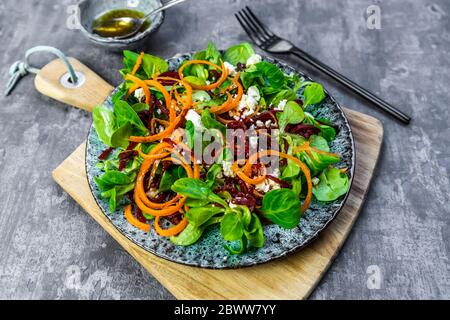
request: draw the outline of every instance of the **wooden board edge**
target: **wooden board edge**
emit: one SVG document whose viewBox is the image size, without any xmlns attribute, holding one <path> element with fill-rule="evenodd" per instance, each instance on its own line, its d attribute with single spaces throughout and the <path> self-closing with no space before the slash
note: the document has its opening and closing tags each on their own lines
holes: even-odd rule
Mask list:
<svg viewBox="0 0 450 320">
<path fill-rule="evenodd" d="M 313 285 L 310 289 L 305 295 L 302 299 L 307 299 L 314 291 L 322 280 L 324 275 L 326 274 L 336 258 L 340 253 L 348 238 L 358 218 L 364 204 L 364 200 L 357 209 L 356 214 L 348 225 L 345 233 L 342 240 L 325 267 Z M 375 163 L 372 170 L 369 180 L 365 189 L 363 193 L 363 198 L 365 199 L 367 194 L 370 189 L 372 180 L 379 161 L 380 156 L 380 152 L 383 144 L 384 130 L 382 123 L 378 119 L 368 115 L 365 115 L 377 126 L 377 130 L 380 134 L 379 137 L 379 141 L 377 151 L 377 155 L 375 159 Z"/>
</svg>

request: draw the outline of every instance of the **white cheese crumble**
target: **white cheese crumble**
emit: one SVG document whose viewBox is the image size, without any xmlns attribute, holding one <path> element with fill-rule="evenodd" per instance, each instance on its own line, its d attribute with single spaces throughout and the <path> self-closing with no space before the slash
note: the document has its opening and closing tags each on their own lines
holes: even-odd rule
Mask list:
<svg viewBox="0 0 450 320">
<path fill-rule="evenodd" d="M 317 177 L 315 177 L 310 180 L 312 180 L 312 184 L 315 186 L 319 184 L 320 183 L 320 179 Z"/>
<path fill-rule="evenodd" d="M 189 120 L 193 123 L 194 127 L 198 130 L 203 130 L 204 128 L 201 121 L 201 116 L 195 111 L 191 109 L 187 112 L 185 118 L 187 121 Z"/>
<path fill-rule="evenodd" d="M 264 181 L 260 183 L 255 185 L 255 189 L 260 192 L 266 193 L 271 190 L 279 189 L 280 187 L 280 185 L 272 180 L 270 179 L 265 179 Z"/>
<path fill-rule="evenodd" d="M 228 161 L 223 161 L 222 166 L 223 170 L 223 174 L 228 177 L 234 177 L 235 175 L 231 168 L 232 162 Z"/>
<path fill-rule="evenodd" d="M 246 117 L 254 113 L 260 99 L 260 94 L 258 89 L 256 86 L 252 86 L 248 88 L 247 92 L 248 93 L 243 95 L 239 103 L 238 109 L 242 114 L 242 116 Z"/>
<path fill-rule="evenodd" d="M 261 62 L 262 58 L 260 55 L 256 54 L 252 54 L 247 60 L 246 65 L 248 67 L 256 64 L 260 62 Z"/>
<path fill-rule="evenodd" d="M 276 109 L 277 110 L 284 110 L 285 106 L 286 106 L 287 100 L 285 99 L 286 100 L 281 100 L 278 105 Z"/>
<path fill-rule="evenodd" d="M 146 195 L 150 198 L 154 198 L 158 195 L 159 191 L 157 189 L 151 188 L 151 189 L 147 191 Z"/>
<path fill-rule="evenodd" d="M 252 98 L 257 102 L 261 101 L 260 100 L 260 94 L 258 88 L 255 86 L 250 86 L 247 91 L 247 96 L 248 96 Z"/>
<path fill-rule="evenodd" d="M 143 98 L 145 98 L 145 94 L 143 89 L 141 88 L 139 88 L 135 90 L 134 93 L 135 98 L 136 98 L 140 101 L 142 101 Z"/>
<path fill-rule="evenodd" d="M 237 74 L 237 72 L 234 66 L 231 64 L 227 62 L 224 62 L 224 65 L 225 67 L 228 71 L 229 75 L 233 76 Z"/>
<path fill-rule="evenodd" d="M 269 191 L 270 186 L 266 183 L 266 180 L 264 180 L 264 181 L 260 183 L 255 185 L 255 188 L 257 191 L 265 193 Z"/>
<path fill-rule="evenodd" d="M 264 124 L 261 120 L 257 120 L 256 122 L 256 126 L 259 127 L 263 127 L 264 125 Z"/>
</svg>

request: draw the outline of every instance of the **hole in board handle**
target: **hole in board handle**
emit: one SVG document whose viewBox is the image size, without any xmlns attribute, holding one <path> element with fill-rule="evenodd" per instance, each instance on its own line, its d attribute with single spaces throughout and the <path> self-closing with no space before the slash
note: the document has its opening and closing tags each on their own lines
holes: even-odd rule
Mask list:
<svg viewBox="0 0 450 320">
<path fill-rule="evenodd" d="M 69 73 L 66 73 L 61 76 L 60 81 L 61 85 L 67 88 L 76 88 L 80 87 L 84 84 L 85 80 L 85 77 L 83 73 L 78 71 L 75 71 L 77 78 L 78 76 L 78 81 L 75 83 L 74 84 Z"/>
</svg>

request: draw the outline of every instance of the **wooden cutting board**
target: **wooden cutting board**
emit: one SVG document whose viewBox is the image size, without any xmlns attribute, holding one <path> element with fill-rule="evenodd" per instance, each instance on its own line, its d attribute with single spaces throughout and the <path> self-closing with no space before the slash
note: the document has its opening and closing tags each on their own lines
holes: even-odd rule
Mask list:
<svg viewBox="0 0 450 320">
<path fill-rule="evenodd" d="M 352 110 L 345 109 L 353 131 L 356 145 L 356 167 L 353 186 L 344 208 L 326 230 L 310 245 L 304 249 L 285 258 L 257 266 L 232 270 L 212 270 L 180 265 L 154 256 L 133 243 L 120 233 L 109 221 L 96 204 L 88 185 L 85 169 L 85 142 L 78 147 L 53 173 L 54 180 L 67 192 L 126 250 L 178 299 L 306 299 L 318 283 L 338 253 L 358 216 L 362 204 L 367 193 L 380 150 L 383 134 L 382 124 L 374 118 Z"/>
<path fill-rule="evenodd" d="M 358 216 L 361 207 L 367 193 L 379 154 L 383 136 L 383 127 L 377 119 L 355 111 L 344 109 L 353 131 L 356 147 L 356 167 L 353 185 L 345 206 L 336 218 L 316 240 L 304 249 L 284 258 L 264 264 L 240 269 L 219 270 L 205 269 L 177 264 L 152 255 L 130 241 L 115 228 L 97 206 L 88 186 L 85 169 L 85 143 L 81 144 L 53 173 L 54 180 L 69 194 L 126 250 L 178 299 L 306 299 L 318 283 L 340 250 Z M 108 84 L 76 59 L 69 58 L 75 69 L 85 75 L 85 83 L 78 88 L 64 88 L 59 81 L 66 72 L 64 65 L 60 59 L 52 61 L 39 72 L 35 80 L 36 88 L 42 93 L 65 103 L 90 111 L 95 104 L 100 103 L 108 96 L 113 87 Z"/>
</svg>

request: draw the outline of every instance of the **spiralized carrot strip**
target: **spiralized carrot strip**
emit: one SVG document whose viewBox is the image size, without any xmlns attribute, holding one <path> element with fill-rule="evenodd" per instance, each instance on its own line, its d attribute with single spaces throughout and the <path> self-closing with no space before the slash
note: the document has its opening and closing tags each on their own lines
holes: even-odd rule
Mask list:
<svg viewBox="0 0 450 320">
<path fill-rule="evenodd" d="M 147 157 L 141 165 L 140 169 L 137 176 L 135 186 L 134 193 L 135 201 L 140 200 L 144 205 L 138 205 L 143 212 L 149 213 L 146 208 L 149 207 L 152 209 L 159 209 L 164 208 L 176 202 L 182 197 L 178 195 L 174 198 L 163 204 L 159 203 L 155 203 L 149 200 L 145 193 L 144 188 L 144 182 L 145 176 L 150 169 L 156 159 L 162 157 L 165 153 L 159 153 L 165 149 L 169 149 L 172 147 L 166 143 L 161 143 L 156 146 L 146 155 L 139 149 L 138 150 L 141 156 L 144 155 Z"/>
<path fill-rule="evenodd" d="M 193 173 L 192 168 L 188 166 L 185 162 L 179 159 L 171 157 L 161 160 L 164 161 L 170 161 L 175 164 L 181 165 L 185 170 L 188 176 L 189 177 L 193 177 Z"/>
<path fill-rule="evenodd" d="M 158 81 L 159 80 L 170 80 L 180 84 L 185 88 L 186 92 L 186 97 L 185 99 L 181 99 L 183 104 L 184 108 L 190 108 L 192 104 L 192 92 L 193 94 L 192 86 L 187 82 L 183 80 L 170 77 L 158 77 L 154 80 Z M 175 83 L 172 87 L 171 92 L 175 87 Z M 187 101 L 184 104 L 183 101 Z"/>
<path fill-rule="evenodd" d="M 228 76 L 228 72 L 223 63 L 221 67 L 209 61 L 205 60 L 191 60 L 186 62 L 180 67 L 178 71 L 180 79 L 184 79 L 183 71 L 188 65 L 193 64 L 204 64 L 209 65 L 216 69 L 220 70 L 222 72 L 221 76 L 215 83 L 208 85 L 197 85 L 192 83 L 188 83 L 195 89 L 208 91 L 206 90 L 212 90 L 219 87 L 227 78 Z"/>
<path fill-rule="evenodd" d="M 169 137 L 177 127 L 182 119 L 183 114 L 175 116 L 176 112 L 172 105 L 172 101 L 165 87 L 161 85 L 158 81 L 154 80 L 146 80 L 145 83 L 155 87 L 161 91 L 165 97 L 166 103 L 168 102 L 169 109 L 170 115 L 170 124 L 162 131 L 157 134 L 148 136 L 132 136 L 128 139 L 133 142 L 140 142 L 140 143 L 157 141 Z M 184 105 L 184 109 L 189 109 L 192 105 L 192 89 L 189 84 L 188 84 L 178 79 L 174 79 L 179 81 L 184 85 L 186 89 L 187 95 L 186 101 Z M 168 79 L 166 77 L 162 77 L 159 79 Z M 168 78 L 169 79 L 173 78 Z"/>
<path fill-rule="evenodd" d="M 145 53 L 143 52 L 141 52 L 137 59 L 136 64 L 135 64 L 131 73 L 133 76 L 137 72 L 140 67 L 142 63 L 143 59 Z"/>
<path fill-rule="evenodd" d="M 183 205 L 184 201 L 181 195 L 177 195 L 170 200 L 164 203 L 155 203 L 149 200 L 143 189 L 142 184 L 140 180 L 140 186 L 136 186 L 134 192 L 134 199 L 139 208 L 143 211 L 149 214 L 155 215 L 161 215 L 165 216 L 170 215 L 178 211 Z"/>
<path fill-rule="evenodd" d="M 154 119 L 157 119 L 153 117 L 150 121 L 150 128 L 151 132 L 155 132 L 155 128 L 156 120 Z"/>
<path fill-rule="evenodd" d="M 157 134 L 148 136 L 130 136 L 129 140 L 133 142 L 146 143 L 155 141 L 163 139 L 169 137 L 176 128 L 182 119 L 182 115 L 180 115 L 175 118 L 173 122 L 172 121 L 168 127 L 167 127 L 162 131 Z"/>
<path fill-rule="evenodd" d="M 155 80 L 144 80 L 144 83 L 159 90 L 163 95 L 166 103 L 166 106 L 170 108 L 172 98 L 171 100 L 171 98 L 165 87 Z"/>
<path fill-rule="evenodd" d="M 125 207 L 124 214 L 126 219 L 130 224 L 143 231 L 148 233 L 150 230 L 150 225 L 142 222 L 140 221 L 136 218 L 134 216 L 132 213 L 132 205 L 130 204 Z"/>
<path fill-rule="evenodd" d="M 128 90 L 128 95 L 129 95 L 139 87 L 143 89 L 145 96 L 145 102 L 148 106 L 150 103 L 150 91 L 146 83 L 142 80 L 135 76 L 131 74 L 127 74 L 125 78 L 127 80 L 129 80 L 136 84 Z"/>
<path fill-rule="evenodd" d="M 155 160 L 164 158 L 170 155 L 170 153 L 164 153 L 152 155 L 148 155 L 142 152 L 141 148 L 138 148 L 137 150 L 139 154 L 143 159 L 150 160 Z"/>
<path fill-rule="evenodd" d="M 307 183 L 307 195 L 301 207 L 302 212 L 305 212 L 308 208 L 310 204 L 312 197 L 312 181 L 310 171 L 308 167 L 299 159 L 291 155 L 281 152 L 274 150 L 265 150 L 256 153 L 249 158 L 246 163 L 242 169 L 246 175 L 250 175 L 252 165 L 257 159 L 269 155 L 273 155 L 291 160 L 299 166 L 305 176 Z"/>
<path fill-rule="evenodd" d="M 186 197 L 181 197 L 178 202 L 176 202 L 173 206 L 171 205 L 167 207 L 161 209 L 157 209 L 151 208 L 145 205 L 143 202 L 142 198 L 138 197 L 135 197 L 135 201 L 137 206 L 144 212 L 148 214 L 152 215 L 156 217 L 160 216 L 161 217 L 173 215 L 175 213 L 179 212 L 180 209 L 183 208 L 185 201 Z"/>
<path fill-rule="evenodd" d="M 200 169 L 195 157 L 192 153 L 192 151 L 187 145 L 180 141 L 176 142 L 175 142 L 177 147 L 179 147 L 187 153 L 190 157 L 190 159 L 193 165 L 193 178 L 199 178 L 200 176 Z M 173 149 L 172 152 L 176 154 L 182 161 L 185 161 L 185 159 L 177 150 Z"/>
<path fill-rule="evenodd" d="M 212 107 L 208 110 L 212 113 L 215 113 L 220 114 L 224 113 L 232 109 L 232 106 L 233 100 L 231 95 L 228 91 L 227 94 L 227 100 L 221 105 Z"/>
<path fill-rule="evenodd" d="M 170 122 L 168 121 L 156 118 L 154 118 L 156 122 L 166 127 L 170 125 Z"/>
<path fill-rule="evenodd" d="M 245 182 L 249 184 L 255 185 L 261 183 L 266 179 L 265 168 L 264 166 L 264 174 L 256 178 L 251 178 L 246 174 L 238 167 L 237 162 L 234 162 L 231 167 L 232 171 L 236 173 L 236 175 L 240 178 Z"/>
<path fill-rule="evenodd" d="M 130 94 L 137 90 L 140 86 L 136 84 L 134 84 L 134 85 L 130 87 L 125 96 L 125 100 L 127 100 Z"/>
<path fill-rule="evenodd" d="M 186 197 L 182 197 L 179 194 L 164 204 L 155 203 L 150 201 L 144 191 L 144 180 L 145 176 L 156 160 L 152 158 L 143 162 L 139 171 L 136 181 L 134 192 L 134 199 L 139 208 L 144 212 L 156 216 L 168 216 L 180 211 L 183 208 Z M 164 149 L 169 149 L 181 158 L 180 159 L 170 158 L 163 160 L 169 160 L 173 162 L 181 162 L 181 164 L 186 171 L 189 177 L 199 176 L 199 173 L 194 173 L 185 160 L 169 143 L 163 142 L 153 148 L 147 156 L 151 157 L 159 155 Z"/>
<path fill-rule="evenodd" d="M 220 122 L 226 125 L 227 124 L 235 120 L 230 120 L 224 119 L 218 115 L 216 115 L 216 119 Z"/>
<path fill-rule="evenodd" d="M 162 229 L 159 224 L 160 221 L 160 217 L 156 217 L 154 222 L 154 226 L 157 233 L 162 236 L 166 237 L 173 236 L 178 234 L 185 229 L 188 223 L 186 217 L 182 217 L 184 218 L 176 225 L 168 229 Z"/>
</svg>

